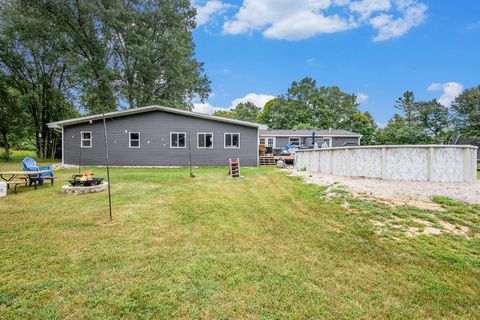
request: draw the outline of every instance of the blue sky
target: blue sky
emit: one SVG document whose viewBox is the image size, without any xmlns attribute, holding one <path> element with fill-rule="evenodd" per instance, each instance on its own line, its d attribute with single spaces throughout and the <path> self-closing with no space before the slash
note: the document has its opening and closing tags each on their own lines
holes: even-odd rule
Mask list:
<svg viewBox="0 0 480 320">
<path fill-rule="evenodd" d="M 206 104 L 197 104 L 195 110 L 209 113 L 218 108 L 229 108 L 239 102 L 248 100 L 260 104 L 274 96 L 285 93 L 292 81 L 297 81 L 307 76 L 314 78 L 319 85 L 336 85 L 346 92 L 358 94 L 362 111 L 370 111 L 378 123 L 385 123 L 396 111 L 393 106 L 395 100 L 406 90 L 413 90 L 418 100 L 437 98 L 446 105 L 463 89 L 480 84 L 480 0 L 417 0 L 211 0 L 207 1 L 197 0 L 193 3 L 198 11 L 197 21 L 199 25 L 194 32 L 197 59 L 205 63 L 206 74 L 212 82 L 212 95 Z"/>
</svg>

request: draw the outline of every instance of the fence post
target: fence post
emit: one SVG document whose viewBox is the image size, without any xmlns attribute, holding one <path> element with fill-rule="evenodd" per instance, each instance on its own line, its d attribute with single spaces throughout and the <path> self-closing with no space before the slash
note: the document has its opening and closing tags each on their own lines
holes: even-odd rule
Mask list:
<svg viewBox="0 0 480 320">
<path fill-rule="evenodd" d="M 462 156 L 463 160 L 463 181 L 468 182 L 472 181 L 471 177 L 471 173 L 472 171 L 470 167 L 471 167 L 471 163 L 472 163 L 470 154 L 470 150 L 469 148 L 465 148 L 464 147 Z"/>
<path fill-rule="evenodd" d="M 351 154 L 350 149 L 345 149 L 346 155 L 346 176 L 349 177 L 351 176 Z"/>
<path fill-rule="evenodd" d="M 385 147 L 382 147 L 381 164 L 381 178 L 384 180 L 388 179 L 387 178 L 387 166 L 386 162 L 387 152 Z"/>
<path fill-rule="evenodd" d="M 333 151 L 331 150 L 329 150 L 329 167 L 326 173 L 331 175 L 333 171 Z"/>
<path fill-rule="evenodd" d="M 427 151 L 427 177 L 428 181 L 432 182 L 433 180 L 433 165 L 434 149 L 433 147 L 429 147 Z"/>
</svg>

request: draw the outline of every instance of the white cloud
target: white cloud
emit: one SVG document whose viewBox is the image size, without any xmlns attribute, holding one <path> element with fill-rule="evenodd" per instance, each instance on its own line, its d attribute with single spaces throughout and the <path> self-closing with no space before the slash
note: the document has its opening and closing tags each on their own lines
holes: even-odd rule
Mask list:
<svg viewBox="0 0 480 320">
<path fill-rule="evenodd" d="M 430 91 L 442 91 L 442 95 L 438 98 L 438 100 L 441 104 L 445 106 L 450 107 L 454 99 L 462 92 L 464 87 L 462 84 L 455 82 L 448 82 L 446 83 L 433 83 L 428 86 L 427 90 Z"/>
<path fill-rule="evenodd" d="M 195 4 L 197 11 L 197 18 L 196 16 L 197 27 L 201 26 L 209 22 L 214 16 L 222 13 L 226 10 L 232 7 L 232 5 L 228 3 L 225 3 L 219 0 L 210 0 L 203 5 L 199 5 Z"/>
<path fill-rule="evenodd" d="M 193 111 L 201 113 L 210 114 L 218 110 L 229 110 L 233 108 L 240 103 L 250 102 L 254 103 L 257 107 L 264 108 L 265 103 L 275 98 L 275 96 L 264 94 L 260 94 L 250 93 L 240 98 L 234 99 L 231 103 L 230 107 L 226 108 L 216 107 L 208 103 L 194 103 Z"/>
<path fill-rule="evenodd" d="M 226 22 L 223 27 L 224 32 L 228 34 L 240 34 L 256 30 L 263 30 L 263 35 L 269 38 L 279 39 L 298 40 L 307 38 L 319 33 L 329 33 L 343 30 L 347 26 L 347 22 L 342 21 L 338 16 L 324 16 L 321 11 L 331 7 L 331 0 L 298 0 L 294 1 L 288 0 L 244 0 L 243 5 L 237 13 L 234 18 Z"/>
<path fill-rule="evenodd" d="M 361 0 L 363 1 L 358 1 L 351 3 L 349 7 L 351 11 L 356 12 L 360 14 L 362 20 L 368 19 L 374 12 L 390 10 L 391 6 L 390 0 Z"/>
<path fill-rule="evenodd" d="M 370 23 L 374 29 L 378 30 L 378 34 L 373 38 L 375 42 L 383 41 L 402 36 L 414 27 L 421 25 L 425 21 L 426 17 L 427 6 L 422 3 L 419 3 L 415 1 L 407 0 L 397 0 L 397 5 L 398 9 L 403 15 L 400 17 L 395 18 L 393 15 L 381 14 L 371 19 L 370 18 Z"/>
<path fill-rule="evenodd" d="M 426 18 L 427 6 L 415 0 L 359 0 L 355 1 L 347 0 L 244 0 L 243 4 L 236 14 L 225 22 L 223 26 L 223 32 L 227 34 L 242 34 L 256 31 L 260 31 L 266 38 L 289 40 L 303 40 L 319 34 L 334 33 L 369 25 L 378 32 L 373 41 L 382 41 L 401 36 L 414 27 L 423 23 Z"/>
<path fill-rule="evenodd" d="M 275 39 L 297 40 L 301 40 L 313 37 L 317 34 L 328 33 L 333 33 L 346 30 L 349 28 L 349 23 L 337 15 L 327 16 L 327 17 L 322 14 L 317 14 L 307 11 L 305 11 L 289 17 L 272 25 L 272 26 L 266 29 L 263 34 L 268 38 Z"/>
<path fill-rule="evenodd" d="M 275 96 L 264 94 L 259 94 L 251 93 L 244 96 L 244 97 L 233 100 L 230 108 L 234 108 L 236 105 L 240 103 L 251 102 L 260 108 L 263 108 L 266 103 L 271 100 L 275 98 Z"/>
<path fill-rule="evenodd" d="M 440 83 L 434 83 L 430 84 L 427 88 L 428 91 L 438 91 L 442 90 L 443 85 Z"/>
<path fill-rule="evenodd" d="M 194 103 L 194 107 L 192 111 L 200 113 L 211 114 L 217 110 L 221 109 L 222 108 L 215 107 L 209 103 Z"/>
<path fill-rule="evenodd" d="M 361 104 L 366 103 L 368 102 L 369 96 L 367 94 L 363 93 L 357 93 L 356 95 L 356 99 L 357 103 Z"/>
</svg>

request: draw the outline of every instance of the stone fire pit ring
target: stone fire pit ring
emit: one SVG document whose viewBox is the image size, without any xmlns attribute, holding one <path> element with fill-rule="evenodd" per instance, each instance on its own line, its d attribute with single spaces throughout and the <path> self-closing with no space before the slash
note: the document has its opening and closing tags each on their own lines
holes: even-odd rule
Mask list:
<svg viewBox="0 0 480 320">
<path fill-rule="evenodd" d="M 101 184 L 93 186 L 79 186 L 63 185 L 61 189 L 62 193 L 71 194 L 84 194 L 100 192 L 106 190 L 108 187 L 108 182 L 102 182 Z"/>
</svg>

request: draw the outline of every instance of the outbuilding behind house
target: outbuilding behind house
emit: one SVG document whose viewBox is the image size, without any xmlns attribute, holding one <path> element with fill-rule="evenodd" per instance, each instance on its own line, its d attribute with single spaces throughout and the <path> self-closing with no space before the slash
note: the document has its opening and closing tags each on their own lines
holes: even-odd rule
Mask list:
<svg viewBox="0 0 480 320">
<path fill-rule="evenodd" d="M 315 139 L 318 146 L 334 147 L 355 146 L 359 146 L 362 135 L 352 132 L 344 130 L 331 129 L 329 130 L 260 130 L 260 144 L 264 144 L 268 147 L 277 148 L 282 148 L 288 145 L 294 146 L 300 148 L 308 148 L 313 146 L 312 139 L 312 133 L 315 132 Z"/>
</svg>

